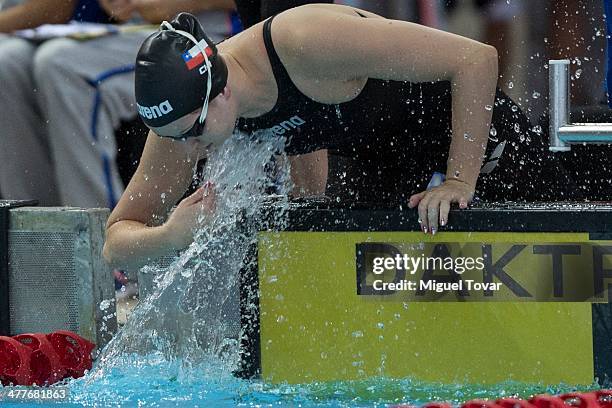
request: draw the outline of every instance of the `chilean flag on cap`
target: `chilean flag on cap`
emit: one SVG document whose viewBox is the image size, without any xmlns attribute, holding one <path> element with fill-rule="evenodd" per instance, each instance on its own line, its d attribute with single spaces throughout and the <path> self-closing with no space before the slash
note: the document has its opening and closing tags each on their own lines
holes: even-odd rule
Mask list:
<svg viewBox="0 0 612 408">
<path fill-rule="evenodd" d="M 202 39 L 199 43 L 183 54 L 182 53 L 182 57 L 186 64 L 189 70 L 191 70 L 195 68 L 204 62 L 204 57 L 199 49 L 205 47 L 205 52 L 208 57 L 212 56 L 213 52 L 204 39 Z"/>
</svg>

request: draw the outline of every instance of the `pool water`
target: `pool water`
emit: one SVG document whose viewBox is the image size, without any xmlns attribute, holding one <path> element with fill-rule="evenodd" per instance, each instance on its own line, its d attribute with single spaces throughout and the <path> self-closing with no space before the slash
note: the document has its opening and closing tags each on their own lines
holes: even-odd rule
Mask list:
<svg viewBox="0 0 612 408">
<path fill-rule="evenodd" d="M 160 356 L 139 356 L 126 359 L 100 376 L 88 376 L 56 386 L 67 388 L 69 397 L 60 403 L 33 404 L 33 402 L 12 403 L 0 402 L 1 407 L 30 405 L 34 406 L 101 407 L 302 407 L 385 407 L 393 404 L 406 403 L 417 405 L 432 401 L 447 401 L 457 404 L 474 398 L 487 399 L 516 396 L 526 398 L 532 395 L 546 393 L 555 394 L 571 391 L 584 391 L 599 388 L 595 385 L 590 387 L 563 385 L 552 386 L 523 384 L 512 382 L 488 386 L 440 384 L 425 383 L 408 379 L 395 379 L 379 378 L 348 382 L 316 383 L 301 385 L 274 385 L 261 381 L 236 379 L 231 373 L 215 364 L 205 364 L 187 369 L 178 361 L 170 363 Z M 0 387 L 0 394 L 8 389 Z M 22 390 L 27 387 L 15 387 Z"/>
</svg>

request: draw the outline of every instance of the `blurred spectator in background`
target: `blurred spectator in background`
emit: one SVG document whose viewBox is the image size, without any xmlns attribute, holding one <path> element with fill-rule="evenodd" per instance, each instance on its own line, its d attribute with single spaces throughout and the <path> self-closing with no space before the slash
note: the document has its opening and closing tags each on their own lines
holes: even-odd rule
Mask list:
<svg viewBox="0 0 612 408">
<path fill-rule="evenodd" d="M 605 53 L 606 42 L 603 0 L 540 0 L 531 2 L 520 0 L 444 0 L 448 13 L 446 20 L 448 30 L 491 44 L 497 48 L 500 59 L 500 85 L 523 106 L 533 121 L 548 112 L 548 60 L 553 59 L 571 59 L 573 76 L 572 87 L 572 103 L 576 106 L 600 104 L 604 99 Z"/>
<path fill-rule="evenodd" d="M 0 89 L 0 138 L 3 147 L 0 151 L 0 189 L 4 199 L 38 198 L 42 204 L 88 207 L 113 207 L 123 190 L 116 163 L 117 150 L 114 133 L 121 121 L 136 118 L 137 114 L 133 93 L 133 63 L 140 44 L 155 28 L 151 26 L 121 30 L 117 33 L 86 41 L 58 38 L 40 44 L 13 36 L 4 36 L 0 41 L 0 81 L 3 85 Z M 73 17 L 95 9 L 105 17 L 86 21 L 123 23 L 143 22 L 157 24 L 164 19 L 171 19 L 178 11 L 188 11 L 197 15 L 215 40 L 220 40 L 238 31 L 238 19 L 232 14 L 233 2 L 229 0 L 105 0 L 94 1 L 57 0 L 27 0 L 0 13 L 0 30 L 7 32 L 42 24 L 67 22 Z"/>
<path fill-rule="evenodd" d="M 43 24 L 64 23 L 71 21 L 105 23 L 109 22 L 109 17 L 96 0 L 70 0 L 56 1 L 44 0 L 36 1 L 10 0 L 4 1 L 0 0 L 0 33 L 9 33 L 13 31 L 21 29 L 33 28 Z"/>
<path fill-rule="evenodd" d="M 605 74 L 606 46 L 606 29 L 604 15 L 604 0 L 557 0 L 551 2 L 546 25 L 548 32 L 545 42 L 549 59 L 572 59 L 572 72 L 574 81 L 572 87 L 572 105 L 580 106 L 601 104 L 605 99 L 605 90 L 604 86 Z"/>
<path fill-rule="evenodd" d="M 48 142 L 43 125 L 44 121 L 36 97 L 36 87 L 34 83 L 33 62 L 37 45 L 27 40 L 4 34 L 0 34 L 0 83 L 0 145 L 0 192 L 4 198 L 19 199 L 38 198 L 42 204 L 60 204 L 54 181 Z M 64 23 L 71 21 L 109 23 L 109 17 L 95 0 L 75 1 L 77 0 L 32 0 L 23 2 L 11 1 L 3 3 L 0 13 L 0 33 L 7 33 L 17 30 L 35 27 L 43 24 Z"/>
<path fill-rule="evenodd" d="M 604 98 L 604 89 L 606 46 L 603 0 L 541 0 L 536 2 L 525 2 L 525 28 L 527 36 L 525 43 L 520 45 L 519 51 L 525 54 L 526 65 L 521 64 L 513 69 L 525 71 L 525 80 L 518 84 L 527 96 L 537 92 L 542 97 L 535 99 L 531 98 L 528 103 L 533 112 L 532 119 L 547 115 L 548 103 L 548 60 L 553 59 L 572 59 L 572 74 L 579 70 L 578 75 L 573 75 L 571 90 L 573 106 L 579 106 L 599 104 Z"/>
<path fill-rule="evenodd" d="M 516 68 L 517 63 L 521 58 L 520 51 L 517 52 L 517 43 L 523 39 L 518 33 L 528 28 L 521 26 L 524 7 L 522 0 L 444 0 L 445 15 L 441 19 L 445 30 L 478 40 L 493 46 L 497 49 L 499 58 L 499 86 L 518 101 L 521 96 L 517 91 L 521 88 L 519 84 L 524 78 L 524 73 Z"/>
</svg>

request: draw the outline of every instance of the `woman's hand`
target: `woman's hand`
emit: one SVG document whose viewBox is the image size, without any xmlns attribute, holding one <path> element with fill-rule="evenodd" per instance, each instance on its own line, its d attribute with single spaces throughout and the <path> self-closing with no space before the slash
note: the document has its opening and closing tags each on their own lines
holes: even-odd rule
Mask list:
<svg viewBox="0 0 612 408">
<path fill-rule="evenodd" d="M 216 197 L 213 183 L 207 182 L 191 195 L 181 201 L 170 216 L 164 226 L 168 235 L 168 239 L 176 249 L 182 249 L 190 245 L 193 240 L 194 234 L 194 230 L 198 225 L 198 217 L 203 213 L 207 216 L 212 216 L 216 208 Z"/>
<path fill-rule="evenodd" d="M 99 4 L 108 15 L 117 22 L 121 23 L 127 21 L 131 19 L 136 8 L 135 3 L 131 0 L 99 0 Z"/>
<path fill-rule="evenodd" d="M 419 193 L 412 196 L 409 201 L 409 207 L 414 208 L 418 206 L 419 220 L 422 229 L 424 233 L 430 232 L 434 235 L 438 230 L 438 225 L 445 226 L 448 220 L 448 215 L 451 203 L 458 203 L 461 209 L 467 208 L 468 204 L 472 200 L 474 193 L 474 187 L 469 184 L 462 181 L 450 179 L 446 181 L 441 185 L 430 190 Z"/>
</svg>

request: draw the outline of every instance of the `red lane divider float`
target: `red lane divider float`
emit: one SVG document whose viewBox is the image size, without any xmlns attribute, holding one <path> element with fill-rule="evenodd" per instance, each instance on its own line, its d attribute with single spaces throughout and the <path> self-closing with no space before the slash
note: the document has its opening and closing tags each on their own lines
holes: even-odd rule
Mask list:
<svg viewBox="0 0 612 408">
<path fill-rule="evenodd" d="M 91 354 L 95 347 L 93 343 L 71 332 L 61 330 L 48 334 L 36 333 L 19 335 L 11 337 L 0 336 L 0 384 L 5 385 L 50 385 L 66 378 L 77 378 L 83 376 L 87 370 L 91 369 L 93 362 Z"/>
<path fill-rule="evenodd" d="M 505 408 L 536 408 L 533 404 L 528 401 L 519 399 L 511 398 L 505 398 L 503 399 L 499 399 L 495 401 L 495 403 L 498 407 Z"/>
<path fill-rule="evenodd" d="M 536 396 L 531 398 L 529 402 L 537 408 L 569 408 L 565 404 L 565 402 L 559 398 L 555 396 L 545 395 Z"/>
<path fill-rule="evenodd" d="M 0 379 L 3 384 L 8 383 L 28 385 L 32 385 L 32 376 L 30 366 L 32 350 L 18 341 L 10 337 L 0 336 Z"/>
<path fill-rule="evenodd" d="M 612 390 L 602 390 L 593 392 L 581 393 L 574 392 L 562 394 L 558 396 L 544 395 L 535 396 L 527 400 L 508 398 L 494 400 L 473 400 L 466 402 L 459 407 L 462 408 L 612 408 Z M 432 402 L 424 405 L 420 408 L 452 408 L 452 405 L 448 403 Z M 417 408 L 412 405 L 405 404 L 392 406 L 389 408 Z"/>
<path fill-rule="evenodd" d="M 602 408 L 612 408 L 612 390 L 601 390 L 595 392 L 599 406 Z"/>
<path fill-rule="evenodd" d="M 71 332 L 60 330 L 47 335 L 51 343 L 60 356 L 62 365 L 67 369 L 70 376 L 76 378 L 82 377 L 85 373 L 85 371 L 91 369 L 93 360 L 91 354 L 96 345 L 87 340 Z"/>
</svg>

